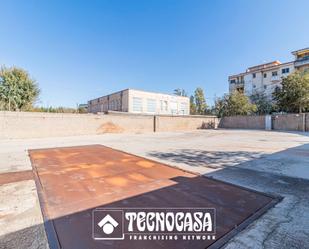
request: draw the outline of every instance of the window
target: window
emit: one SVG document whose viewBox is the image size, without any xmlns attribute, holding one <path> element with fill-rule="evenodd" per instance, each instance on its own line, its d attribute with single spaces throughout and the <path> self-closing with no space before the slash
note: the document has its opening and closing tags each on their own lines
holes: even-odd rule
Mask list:
<svg viewBox="0 0 309 249">
<path fill-rule="evenodd" d="M 283 68 L 282 70 L 282 74 L 289 73 L 289 68 Z"/>
<path fill-rule="evenodd" d="M 277 71 L 273 71 L 272 74 L 273 78 L 274 77 L 278 75 L 278 72 Z"/>
<path fill-rule="evenodd" d="M 183 101 L 180 105 L 180 114 L 188 114 L 188 104 L 184 102 Z"/>
<path fill-rule="evenodd" d="M 252 76 L 254 78 L 256 78 L 256 73 L 253 73 Z"/>
<path fill-rule="evenodd" d="M 264 89 L 267 89 L 267 87 L 268 86 L 264 85 Z"/>
<path fill-rule="evenodd" d="M 236 80 L 234 79 L 229 82 L 232 84 L 236 83 Z"/>
<path fill-rule="evenodd" d="M 267 78 L 267 73 L 264 73 L 263 77 L 264 75 L 264 78 Z"/>
<path fill-rule="evenodd" d="M 154 99 L 147 99 L 147 112 L 156 112 L 156 100 Z"/>
<path fill-rule="evenodd" d="M 168 109 L 168 102 L 163 100 L 162 99 L 160 103 L 161 105 L 161 111 L 167 111 Z"/>
<path fill-rule="evenodd" d="M 177 102 L 175 101 L 171 101 L 170 104 L 170 110 L 172 114 L 176 114 L 178 109 L 177 106 Z"/>
<path fill-rule="evenodd" d="M 256 88 L 256 85 L 253 85 L 253 88 Z"/>
<path fill-rule="evenodd" d="M 142 98 L 134 97 L 133 98 L 133 111 L 136 112 L 142 112 Z"/>
</svg>

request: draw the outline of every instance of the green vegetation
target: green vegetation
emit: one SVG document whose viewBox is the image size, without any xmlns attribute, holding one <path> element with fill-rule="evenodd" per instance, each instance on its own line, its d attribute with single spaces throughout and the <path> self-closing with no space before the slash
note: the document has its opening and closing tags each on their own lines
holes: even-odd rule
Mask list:
<svg viewBox="0 0 309 249">
<path fill-rule="evenodd" d="M 197 87 L 193 95 L 190 96 L 190 114 L 193 115 L 197 114 L 200 115 L 205 115 L 207 111 L 207 106 L 205 98 L 203 89 L 201 87 Z"/>
<path fill-rule="evenodd" d="M 200 115 L 205 115 L 207 112 L 207 106 L 205 98 L 203 89 L 201 87 L 197 87 L 193 95 L 190 96 L 190 114 L 193 115 L 197 114 Z M 184 89 L 178 88 L 174 90 L 174 94 L 178 96 L 188 96 L 187 92 Z"/>
<path fill-rule="evenodd" d="M 274 110 L 274 106 L 271 100 L 267 99 L 267 98 L 264 93 L 256 93 L 251 96 L 250 97 L 251 103 L 256 105 L 256 114 L 261 115 L 269 114 Z"/>
<path fill-rule="evenodd" d="M 42 112 L 59 113 L 83 113 L 85 112 L 79 111 L 79 109 L 64 107 L 34 107 L 30 109 L 27 111 L 36 112 Z"/>
<path fill-rule="evenodd" d="M 190 114 L 192 115 L 196 114 L 196 108 L 195 99 L 193 95 L 191 95 L 190 98 Z"/>
<path fill-rule="evenodd" d="M 273 98 L 275 102 L 277 107 L 280 111 L 289 112 L 297 112 L 301 113 L 302 112 L 309 111 L 309 73 L 301 72 L 296 72 L 291 74 L 282 80 L 282 88 L 277 87 L 273 94 Z"/>
<path fill-rule="evenodd" d="M 216 100 L 213 112 L 220 117 L 238 115 L 261 115 L 270 114 L 273 112 L 285 112 L 290 113 L 300 112 L 298 113 L 309 111 L 309 73 L 297 71 L 282 79 L 282 86 L 276 88 L 271 99 L 267 99 L 264 93 L 255 93 L 249 98 L 237 91 L 233 93 L 224 95 L 223 97 Z"/>
<path fill-rule="evenodd" d="M 196 113 L 202 115 L 204 115 L 206 112 L 207 106 L 203 90 L 202 88 L 198 87 L 195 91 L 194 96 L 196 108 Z"/>
<path fill-rule="evenodd" d="M 268 100 L 264 93 L 256 93 L 248 98 L 244 94 L 237 91 L 233 92 L 215 100 L 215 105 L 211 110 L 212 114 L 215 114 L 220 117 L 238 115 L 246 115 L 259 114 L 257 115 L 269 114 L 273 112 L 309 112 L 309 73 L 297 71 L 282 79 L 282 87 L 277 87 L 273 94 L 273 98 Z M 26 70 L 16 67 L 12 67 L 8 68 L 4 66 L 0 68 L 0 110 L 17 111 L 47 112 L 56 113 L 87 113 L 86 105 L 81 105 L 77 108 L 55 107 L 35 107 L 34 105 L 39 96 L 40 90 L 35 80 L 31 78 Z M 190 96 L 190 114 L 195 114 L 204 115 L 210 112 L 206 103 L 204 92 L 201 87 L 197 87 L 193 95 Z M 186 90 L 180 88 L 174 89 L 174 94 L 178 96 L 187 96 Z"/>
<path fill-rule="evenodd" d="M 31 78 L 27 71 L 23 69 L 15 67 L 8 68 L 4 66 L 0 70 L 0 110 L 11 111 L 23 111 L 40 112 L 63 113 L 87 113 L 87 109 L 84 105 L 80 105 L 78 108 L 56 107 L 35 107 L 34 105 L 37 100 L 39 96 L 40 90 L 35 80 Z"/>
<path fill-rule="evenodd" d="M 187 97 L 187 94 L 185 90 L 183 89 L 178 88 L 174 90 L 174 94 L 178 96 L 183 96 Z"/>
<path fill-rule="evenodd" d="M 0 110 L 7 110 L 11 111 L 24 110 L 28 110 L 32 108 L 39 95 L 40 91 L 36 83 L 25 70 L 15 67 L 8 68 L 3 66 L 0 70 Z"/>
<path fill-rule="evenodd" d="M 232 92 L 234 93 L 224 95 L 222 98 L 217 98 L 215 101 L 214 111 L 217 116 L 219 117 L 228 116 L 241 115 L 245 115 L 254 114 L 257 110 L 257 109 L 256 105 L 251 103 L 248 97 L 243 94 L 238 92 L 239 91 Z"/>
</svg>

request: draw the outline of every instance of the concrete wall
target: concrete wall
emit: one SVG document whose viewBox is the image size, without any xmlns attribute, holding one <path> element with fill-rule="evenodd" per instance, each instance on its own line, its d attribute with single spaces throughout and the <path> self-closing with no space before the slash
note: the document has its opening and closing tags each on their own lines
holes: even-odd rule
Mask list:
<svg viewBox="0 0 309 249">
<path fill-rule="evenodd" d="M 265 116 L 233 116 L 229 117 L 224 117 L 220 119 L 219 128 L 227 128 L 246 129 L 265 129 Z"/>
<path fill-rule="evenodd" d="M 186 131 L 204 128 L 210 128 L 211 123 L 215 126 L 218 124 L 217 117 L 189 116 L 164 116 L 140 115 L 124 113 L 110 112 L 106 115 L 84 114 L 72 114 L 21 112 L 0 112 L 0 139 L 32 138 L 64 136 L 87 135 L 91 135 L 107 133 L 141 133 L 159 131 Z"/>
<path fill-rule="evenodd" d="M 86 135 L 91 135 L 107 133 L 119 133 L 126 132 L 130 133 L 149 132 L 153 132 L 153 116 L 139 115 L 121 115 L 113 114 L 105 115 L 83 114 L 71 114 L 49 113 L 13 112 L 0 112 L 0 139 L 23 138 L 31 138 L 48 137 L 63 136 Z"/>
<path fill-rule="evenodd" d="M 288 114 L 272 115 L 272 130 L 298 131 L 309 131 L 309 113 L 304 114 Z M 219 124 L 219 128 L 228 128 L 251 129 L 265 129 L 265 116 L 234 116 L 230 117 L 222 117 Z"/>
<path fill-rule="evenodd" d="M 190 131 L 198 129 L 221 128 L 260 129 L 265 129 L 265 116 L 242 116 L 226 117 L 219 119 L 213 116 L 174 116 L 162 115 L 158 116 L 150 115 L 139 115 L 133 114 L 112 112 L 106 115 L 84 114 L 37 113 L 25 112 L 0 112 L 0 139 L 31 138 L 84 135 L 91 135 L 109 133 L 136 133 L 172 131 Z M 303 131 L 305 127 L 309 132 L 309 113 L 307 114 L 298 114 L 276 115 L 272 117 L 273 124 L 272 126 L 274 130 L 280 130 Z"/>
<path fill-rule="evenodd" d="M 156 116 L 155 119 L 155 127 L 156 131 L 160 132 L 163 131 L 187 131 L 191 130 L 202 129 L 217 128 L 218 124 L 218 118 L 214 116 Z"/>
<path fill-rule="evenodd" d="M 272 120 L 272 125 L 274 130 L 278 130 L 297 131 L 305 131 L 306 124 L 305 122 L 307 117 L 307 121 L 308 121 L 308 114 L 286 114 L 284 115 L 273 115 Z M 307 122 L 307 126 L 308 126 L 308 122 Z"/>
</svg>

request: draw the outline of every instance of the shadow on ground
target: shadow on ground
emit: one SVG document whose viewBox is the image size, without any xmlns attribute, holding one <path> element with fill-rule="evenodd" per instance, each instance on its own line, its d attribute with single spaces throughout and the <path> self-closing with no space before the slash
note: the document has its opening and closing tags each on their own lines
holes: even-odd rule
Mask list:
<svg viewBox="0 0 309 249">
<path fill-rule="evenodd" d="M 309 200 L 308 196 L 309 190 L 309 144 L 306 144 L 270 154 L 264 154 L 241 152 L 236 151 L 232 152 L 207 151 L 199 150 L 178 150 L 171 152 L 151 152 L 147 155 L 171 163 L 182 163 L 190 166 L 199 167 L 205 167 L 217 170 L 204 174 L 210 177 L 241 186 L 247 187 L 258 191 L 284 197 L 284 199 L 272 209 L 267 212 L 262 218 L 250 225 L 248 229 L 232 239 L 226 247 L 227 249 L 242 248 L 274 248 L 278 249 L 287 248 L 309 248 Z"/>
<path fill-rule="evenodd" d="M 238 151 L 210 151 L 200 150 L 186 149 L 177 150 L 172 152 L 149 152 L 147 155 L 153 158 L 156 158 L 174 163 L 180 163 L 187 164 L 190 166 L 201 167 L 206 167 L 210 168 L 217 169 L 223 168 L 227 166 L 231 166 L 239 164 L 245 161 L 251 160 L 255 160 L 262 157 L 263 153 L 250 152 Z"/>
<path fill-rule="evenodd" d="M 44 224 L 40 224 L 38 225 L 37 225 L 25 228 L 18 231 L 7 234 L 0 236 L 0 248 L 3 249 L 37 249 L 48 249 L 48 245 L 46 239 L 42 239 L 45 238 Z"/>
</svg>

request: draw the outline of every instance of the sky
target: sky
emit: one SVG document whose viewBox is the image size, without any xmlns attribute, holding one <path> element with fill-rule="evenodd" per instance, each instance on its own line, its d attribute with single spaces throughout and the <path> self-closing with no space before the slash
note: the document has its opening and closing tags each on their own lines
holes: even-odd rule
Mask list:
<svg viewBox="0 0 309 249">
<path fill-rule="evenodd" d="M 32 78 L 36 80 L 41 90 L 40 98 L 36 105 L 43 106 L 59 106 L 74 107 L 91 99 L 124 89 L 129 88 L 172 94 L 175 88 L 184 88 L 188 94 L 193 94 L 196 87 L 203 87 L 208 104 L 213 104 L 214 98 L 228 92 L 228 76 L 245 71 L 250 66 L 276 60 L 283 62 L 294 60 L 291 51 L 309 47 L 309 0 L 235 0 L 231 1 L 189 0 L 136 0 L 64 1 L 0 0 L 0 65 L 21 67 L 28 71 Z"/>
</svg>

